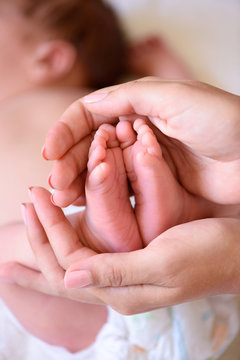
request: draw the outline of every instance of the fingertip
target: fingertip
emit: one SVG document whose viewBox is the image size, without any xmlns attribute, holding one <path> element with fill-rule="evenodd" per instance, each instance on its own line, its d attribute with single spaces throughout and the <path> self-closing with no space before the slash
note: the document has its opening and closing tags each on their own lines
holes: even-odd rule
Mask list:
<svg viewBox="0 0 240 360">
<path fill-rule="evenodd" d="M 50 197 L 51 201 L 51 203 L 55 206 L 57 206 L 56 202 L 54 200 L 54 195 L 53 193 Z"/>
<path fill-rule="evenodd" d="M 46 160 L 49 160 L 46 154 L 46 149 L 45 144 L 42 148 L 41 153 L 42 157 Z"/>
<path fill-rule="evenodd" d="M 52 174 L 50 174 L 48 178 L 48 183 L 51 188 L 54 189 L 54 187 L 52 183 Z"/>
<path fill-rule="evenodd" d="M 95 93 L 96 92 L 92 93 L 84 97 L 83 98 L 83 102 L 87 104 L 89 104 L 93 103 L 98 102 L 106 98 L 108 94 L 108 92 L 99 92 Z"/>
</svg>

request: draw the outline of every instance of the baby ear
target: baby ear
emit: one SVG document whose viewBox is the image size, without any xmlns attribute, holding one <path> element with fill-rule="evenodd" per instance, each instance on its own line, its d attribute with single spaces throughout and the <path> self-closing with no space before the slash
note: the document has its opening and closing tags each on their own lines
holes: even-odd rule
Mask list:
<svg viewBox="0 0 240 360">
<path fill-rule="evenodd" d="M 38 84 L 44 85 L 51 84 L 60 80 L 67 76 L 71 71 L 75 63 L 77 57 L 77 53 L 75 47 L 70 43 L 66 41 L 62 40 L 53 40 L 39 44 L 36 48 L 32 58 L 33 60 L 30 76 L 33 83 Z"/>
</svg>

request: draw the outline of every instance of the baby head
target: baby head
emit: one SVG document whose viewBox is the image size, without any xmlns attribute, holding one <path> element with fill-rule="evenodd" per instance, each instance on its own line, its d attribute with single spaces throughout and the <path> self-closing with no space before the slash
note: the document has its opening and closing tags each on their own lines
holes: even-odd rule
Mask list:
<svg viewBox="0 0 240 360">
<path fill-rule="evenodd" d="M 102 87 L 114 83 L 123 70 L 126 44 L 124 36 L 117 19 L 112 10 L 100 0 L 1 0 L 0 9 L 0 76 L 1 80 L 0 89 L 0 99 L 33 87 L 44 86 L 81 86 Z"/>
</svg>

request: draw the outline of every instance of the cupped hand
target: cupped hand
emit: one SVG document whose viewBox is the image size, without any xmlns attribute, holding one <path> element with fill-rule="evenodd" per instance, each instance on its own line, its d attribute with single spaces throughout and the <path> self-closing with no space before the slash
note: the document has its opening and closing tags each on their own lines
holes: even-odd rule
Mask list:
<svg viewBox="0 0 240 360">
<path fill-rule="evenodd" d="M 208 219 L 191 222 L 176 226 L 163 233 L 150 243 L 146 248 L 128 253 L 98 254 L 80 244 L 78 230 L 65 217 L 59 209 L 51 204 L 48 194 L 44 189 L 38 188 L 32 197 L 36 212 L 31 204 L 26 205 L 25 215 L 29 240 L 35 255 L 41 273 L 14 263 L 2 265 L 0 269 L 0 276 L 22 286 L 53 295 L 62 296 L 79 301 L 84 301 L 92 303 L 108 304 L 120 313 L 129 314 L 137 313 L 218 294 L 229 293 L 240 293 L 240 272 L 239 268 L 240 246 L 239 240 L 240 220 L 234 219 Z"/>
<path fill-rule="evenodd" d="M 240 221 L 235 219 L 204 219 L 179 225 L 168 230 L 154 240 L 144 249 L 129 253 L 119 254 L 100 254 L 71 265 L 65 276 L 65 284 L 67 288 L 79 288 L 85 284 L 81 282 L 81 275 L 86 271 L 91 274 L 91 283 L 87 288 L 91 289 L 96 296 L 119 312 L 126 314 L 132 314 L 151 310 L 162 307 L 166 307 L 192 300 L 220 294 L 240 294 L 240 273 L 238 262 L 240 251 L 240 245 L 238 237 L 240 226 Z"/>
<path fill-rule="evenodd" d="M 88 147 L 93 133 L 102 123 L 116 123 L 119 119 L 134 118 L 141 116 L 147 118 L 153 125 L 159 141 L 163 148 L 164 155 L 179 182 L 190 192 L 217 203 L 226 204 L 235 204 L 240 202 L 240 184 L 238 180 L 240 172 L 240 97 L 200 82 L 186 81 L 163 81 L 156 78 L 146 78 L 100 90 L 77 101 L 67 109 L 60 120 L 47 135 L 44 151 L 45 158 L 55 160 L 51 175 L 51 184 L 56 190 L 54 196 L 55 203 L 59 205 L 66 205 L 72 202 L 83 193 L 82 174 L 86 168 Z"/>
</svg>

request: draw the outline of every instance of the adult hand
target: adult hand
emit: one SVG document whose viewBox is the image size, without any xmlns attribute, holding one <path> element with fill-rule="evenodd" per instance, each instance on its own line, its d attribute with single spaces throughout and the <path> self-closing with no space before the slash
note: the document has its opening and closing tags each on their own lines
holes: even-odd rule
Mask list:
<svg viewBox="0 0 240 360">
<path fill-rule="evenodd" d="M 47 192 L 40 188 L 36 188 L 32 197 L 36 212 L 31 204 L 27 204 L 25 215 L 29 240 L 36 257 L 37 263 L 42 273 L 29 269 L 18 264 L 5 264 L 0 267 L 0 277 L 13 281 L 22 286 L 54 295 L 61 296 L 80 301 L 108 304 L 120 313 L 129 314 L 137 313 L 217 294 L 228 293 L 240 293 L 240 272 L 239 268 L 240 246 L 239 240 L 240 220 L 232 219 L 208 219 L 191 222 L 171 228 L 152 241 L 146 248 L 129 253 L 103 254 L 98 254 L 79 245 L 78 233 L 58 208 L 52 205 Z"/>
<path fill-rule="evenodd" d="M 54 164 L 50 180 L 51 185 L 56 189 L 54 196 L 55 203 L 59 205 L 67 205 L 77 198 L 82 192 L 82 173 L 86 168 L 88 145 L 91 139 L 91 134 L 103 123 L 115 123 L 121 119 L 132 117 L 143 116 L 151 121 L 158 130 L 157 135 L 162 146 L 165 157 L 180 183 L 189 191 L 214 202 L 225 204 L 235 204 L 240 202 L 240 183 L 238 179 L 240 172 L 240 97 L 202 83 L 189 81 L 162 81 L 157 78 L 147 78 L 100 90 L 77 101 L 67 109 L 60 120 L 47 136 L 43 155 L 48 159 L 57 160 Z"/>
</svg>

